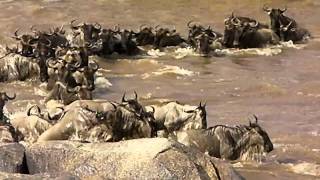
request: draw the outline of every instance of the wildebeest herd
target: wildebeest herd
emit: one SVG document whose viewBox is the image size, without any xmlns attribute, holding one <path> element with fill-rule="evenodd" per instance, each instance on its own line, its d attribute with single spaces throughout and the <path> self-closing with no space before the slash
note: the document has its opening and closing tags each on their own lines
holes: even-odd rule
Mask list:
<svg viewBox="0 0 320 180">
<path fill-rule="evenodd" d="M 95 74 L 99 68 L 98 63 L 88 58 L 93 55 L 107 57 L 113 54 L 131 56 L 145 53 L 142 47 L 147 46 L 161 50 L 166 47 L 170 46 L 191 47 L 201 54 L 207 55 L 219 48 L 260 48 L 269 45 L 277 44 L 281 41 L 305 42 L 311 35 L 306 29 L 299 27 L 295 20 L 284 15 L 285 9 L 272 9 L 264 6 L 263 10 L 269 14 L 271 22 L 270 26 L 251 18 L 232 15 L 224 20 L 225 28 L 223 35 L 209 27 L 202 26 L 191 21 L 187 23 L 188 31 L 188 37 L 184 38 L 174 29 L 164 28 L 159 26 L 153 27 L 142 25 L 138 32 L 117 27 L 111 28 L 104 28 L 98 23 L 78 23 L 74 20 L 70 22 L 71 29 L 69 34 L 64 28 L 53 28 L 49 31 L 40 31 L 34 26 L 30 27 L 31 33 L 19 35 L 19 29 L 13 33 L 13 38 L 18 42 L 15 48 L 6 47 L 7 53 L 0 59 L 4 59 L 13 54 L 35 60 L 39 68 L 39 78 L 41 82 L 46 82 L 49 93 L 44 102 L 58 100 L 65 104 L 51 107 L 44 111 L 38 106 L 34 105 L 28 109 L 26 114 L 9 119 L 3 115 L 3 107 L 7 101 L 12 100 L 17 96 L 10 97 L 4 92 L 0 92 L 0 110 L 1 136 L 6 130 L 13 136 L 1 137 L 2 141 L 18 141 L 23 140 L 31 142 L 55 140 L 79 140 L 87 142 L 113 142 L 130 139 L 141 138 L 163 137 L 170 138 L 219 158 L 232 159 L 260 158 L 263 153 L 273 151 L 273 146 L 268 135 L 261 127 L 256 116 L 249 124 L 233 127 L 222 125 L 207 127 L 206 104 L 201 103 L 197 106 L 188 105 L 173 101 L 152 105 L 145 106 L 140 103 L 136 91 L 133 99 L 127 99 L 125 93 L 120 102 L 113 102 L 105 100 L 93 100 L 92 92 L 95 88 Z M 0 81 L 6 81 L 9 71 L 4 67 L 0 67 Z M 24 71 L 20 66 L 17 72 Z"/>
</svg>

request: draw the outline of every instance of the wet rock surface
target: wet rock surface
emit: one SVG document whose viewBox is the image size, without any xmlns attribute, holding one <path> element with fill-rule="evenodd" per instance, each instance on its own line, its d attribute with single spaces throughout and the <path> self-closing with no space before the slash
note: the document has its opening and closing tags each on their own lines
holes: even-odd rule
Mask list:
<svg viewBox="0 0 320 180">
<path fill-rule="evenodd" d="M 40 180 L 44 179 L 49 180 L 53 179 L 58 180 L 77 180 L 81 178 L 65 173 L 59 174 L 43 174 L 29 175 L 25 174 L 11 173 L 0 172 L 0 179 L 6 179 L 23 180 Z"/>
<path fill-rule="evenodd" d="M 24 160 L 24 153 L 25 149 L 23 146 L 23 145 L 16 143 L 0 143 L 0 172 L 15 173 L 22 173 L 25 171 Z"/>
<path fill-rule="evenodd" d="M 140 139 L 117 142 L 118 143 L 107 143 L 89 144 L 77 142 L 65 141 L 53 141 L 36 143 L 26 147 L 26 157 L 28 168 L 30 174 L 41 174 L 45 173 L 52 174 L 59 172 L 70 173 L 81 178 L 116 179 L 241 179 L 241 177 L 228 165 L 218 160 L 212 158 L 194 149 L 189 148 L 173 141 L 161 138 L 156 138 L 152 139 Z"/>
</svg>

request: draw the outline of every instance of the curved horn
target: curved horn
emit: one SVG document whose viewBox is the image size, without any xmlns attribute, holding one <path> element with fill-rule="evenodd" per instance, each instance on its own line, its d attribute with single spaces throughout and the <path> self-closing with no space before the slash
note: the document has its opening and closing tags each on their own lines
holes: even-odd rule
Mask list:
<svg viewBox="0 0 320 180">
<path fill-rule="evenodd" d="M 58 62 L 60 61 L 54 61 L 54 59 L 53 58 L 49 58 L 46 62 L 47 67 L 51 68 L 56 69 L 60 66 L 56 64 L 60 63 Z"/>
<path fill-rule="evenodd" d="M 79 28 L 79 25 L 74 25 L 74 22 L 78 20 L 75 19 L 71 21 L 70 24 L 71 28 L 75 29 Z"/>
<path fill-rule="evenodd" d="M 31 111 L 35 106 L 37 109 L 38 115 L 41 115 L 41 110 L 39 106 L 38 105 L 34 105 L 30 107 L 27 112 L 27 116 L 31 116 Z"/>
<path fill-rule="evenodd" d="M 62 24 L 59 30 L 59 33 L 64 34 L 66 32 L 62 29 L 64 28 L 64 24 Z"/>
<path fill-rule="evenodd" d="M 250 27 L 254 27 L 252 28 L 258 27 L 259 23 L 258 21 L 254 20 L 256 22 L 251 22 L 249 23 Z"/>
<path fill-rule="evenodd" d="M 35 25 L 32 25 L 30 28 L 31 31 L 35 34 L 37 34 L 38 33 L 36 29 L 35 30 Z"/>
<path fill-rule="evenodd" d="M 155 30 L 158 30 L 158 27 L 161 25 L 157 25 L 156 27 L 155 25 Z"/>
<path fill-rule="evenodd" d="M 138 96 L 136 91 L 134 91 L 135 96 L 135 100 L 138 100 Z"/>
<path fill-rule="evenodd" d="M 231 23 L 236 26 L 241 25 L 241 21 L 236 17 L 235 17 L 231 19 Z"/>
<path fill-rule="evenodd" d="M 263 6 L 263 9 L 264 11 L 269 13 L 271 10 L 271 8 L 267 7 L 265 3 Z"/>
<path fill-rule="evenodd" d="M 115 33 L 119 33 L 121 31 L 119 25 L 120 24 L 114 26 L 114 31 Z"/>
<path fill-rule="evenodd" d="M 191 28 L 193 27 L 190 25 L 193 21 L 192 20 L 188 22 L 187 25 L 190 29 Z"/>
<path fill-rule="evenodd" d="M 97 30 L 101 30 L 102 26 L 98 23 L 96 22 L 94 25 L 94 26 Z"/>
<path fill-rule="evenodd" d="M 286 7 L 282 9 L 278 9 L 282 12 L 280 13 L 283 13 L 287 11 L 287 7 Z"/>
<path fill-rule="evenodd" d="M 155 113 L 155 109 L 152 105 L 151 107 L 153 111 L 151 112 Z"/>
<path fill-rule="evenodd" d="M 126 93 L 124 93 L 122 98 L 122 102 L 127 102 L 127 100 L 125 98 Z"/>
<path fill-rule="evenodd" d="M 16 98 L 16 94 L 14 93 L 13 97 L 8 96 L 6 92 L 5 94 L 5 97 L 9 100 L 14 100 Z"/>
<path fill-rule="evenodd" d="M 115 103 L 111 102 L 109 103 L 115 108 L 113 109 L 117 109 L 117 105 Z"/>
<path fill-rule="evenodd" d="M 257 125 L 258 121 L 258 117 L 254 114 L 253 113 L 254 120 L 255 118 L 255 122 Z"/>
<path fill-rule="evenodd" d="M 142 24 L 139 28 L 141 32 L 143 26 L 144 28 L 146 25 L 147 24 Z"/>
<path fill-rule="evenodd" d="M 95 61 L 92 62 L 94 63 L 90 63 L 95 66 L 91 67 L 93 71 L 97 71 L 99 68 L 99 64 Z"/>
<path fill-rule="evenodd" d="M 68 93 L 78 93 L 79 92 L 81 87 L 79 86 L 77 86 L 73 88 L 69 87 L 66 87 Z"/>
<path fill-rule="evenodd" d="M 21 36 L 18 35 L 19 28 L 15 30 L 17 31 L 14 32 L 14 37 L 11 37 L 17 40 L 21 40 Z"/>
</svg>

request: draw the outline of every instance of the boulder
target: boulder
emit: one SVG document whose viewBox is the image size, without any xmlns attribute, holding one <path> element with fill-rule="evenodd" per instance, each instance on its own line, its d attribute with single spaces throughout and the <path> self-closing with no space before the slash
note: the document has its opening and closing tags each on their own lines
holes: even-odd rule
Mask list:
<svg viewBox="0 0 320 180">
<path fill-rule="evenodd" d="M 24 153 L 25 149 L 21 144 L 15 143 L 0 143 L 0 171 L 10 173 L 21 173 L 25 171 L 26 171 L 26 167 L 24 163 Z"/>
<path fill-rule="evenodd" d="M 70 173 L 81 178 L 108 179 L 241 179 L 237 172 L 228 165 L 219 160 L 210 157 L 202 153 L 195 149 L 192 149 L 174 141 L 163 138 L 151 138 L 147 139 L 137 139 L 112 143 L 84 143 L 68 141 L 58 141 L 38 142 L 26 147 L 26 158 L 28 167 L 30 174 L 38 174 L 46 173 L 50 174 L 60 172 Z"/>
<path fill-rule="evenodd" d="M 51 180 L 49 179 L 56 180 L 77 180 L 81 178 L 72 175 L 63 173 L 61 174 L 43 174 L 29 175 L 25 174 L 11 173 L 0 172 L 0 179 L 6 179 L 23 180 L 44 180 L 42 179 Z"/>
</svg>

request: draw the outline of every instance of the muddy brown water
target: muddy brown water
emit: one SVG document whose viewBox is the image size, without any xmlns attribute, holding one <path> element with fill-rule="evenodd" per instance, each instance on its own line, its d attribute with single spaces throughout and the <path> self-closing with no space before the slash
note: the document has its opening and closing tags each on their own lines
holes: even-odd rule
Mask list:
<svg viewBox="0 0 320 180">
<path fill-rule="evenodd" d="M 84 0 L 1 0 L 0 5 L 0 44 L 12 44 L 10 37 L 16 28 L 20 28 L 22 33 L 28 31 L 31 25 L 35 25 L 39 29 L 45 29 L 55 25 L 67 24 L 72 19 L 90 22 L 99 22 L 105 27 L 112 27 L 117 23 L 123 28 L 137 29 L 142 24 L 173 26 L 182 34 L 187 35 L 186 23 L 191 19 L 205 25 L 210 25 L 219 31 L 223 33 L 223 21 L 232 11 L 240 15 L 253 17 L 264 22 L 268 22 L 268 17 L 261 9 L 264 3 L 277 7 L 282 7 L 286 5 L 289 9 L 287 15 L 295 18 L 301 26 L 308 28 L 314 36 L 313 40 L 301 48 L 282 48 L 280 53 L 270 56 L 256 54 L 230 55 L 222 57 L 216 57 L 206 58 L 193 55 L 187 52 L 182 52 L 186 57 L 177 58 L 177 52 L 169 52 L 159 57 L 114 58 L 110 59 L 95 58 L 103 69 L 102 76 L 106 77 L 113 86 L 106 88 L 98 88 L 95 93 L 95 98 L 103 98 L 113 100 L 120 100 L 124 91 L 131 93 L 136 90 L 144 103 L 161 99 L 172 99 L 191 104 L 198 104 L 200 100 L 207 101 L 208 125 L 223 124 L 230 125 L 248 123 L 247 118 L 250 114 L 255 114 L 260 118 L 259 122 L 269 134 L 275 146 L 275 150 L 269 154 L 262 163 L 249 163 L 239 162 L 234 164 L 244 177 L 248 179 L 320 179 L 320 72 L 320 38 L 320 2 L 316 0 L 280 0 L 275 3 L 270 0 L 253 1 L 249 0 L 220 0 L 194 1 L 142 0 L 138 1 L 128 0 L 94 0 L 90 1 Z M 18 96 L 16 101 L 8 103 L 7 108 L 10 113 L 25 110 L 26 106 L 31 103 L 43 104 L 43 97 L 39 92 L 39 83 L 31 81 L 24 82 L 0 83 L 0 90 L 10 93 L 16 92 Z M 267 52 L 271 49 L 265 49 L 261 52 Z"/>
</svg>

